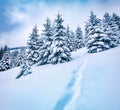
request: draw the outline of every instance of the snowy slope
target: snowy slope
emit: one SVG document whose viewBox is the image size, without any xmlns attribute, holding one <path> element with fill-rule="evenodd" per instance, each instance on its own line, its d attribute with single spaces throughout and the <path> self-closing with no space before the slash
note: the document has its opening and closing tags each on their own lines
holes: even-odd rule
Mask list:
<svg viewBox="0 0 120 110">
<path fill-rule="evenodd" d="M 33 73 L 27 76 L 21 78 L 17 80 L 15 78 L 18 73 L 19 73 L 20 69 L 21 68 L 16 68 L 9 70 L 5 72 L 1 72 L 0 75 L 0 110 L 52 110 L 54 107 L 57 101 L 62 95 L 64 91 L 64 89 L 67 85 L 72 76 L 72 71 L 76 69 L 82 62 L 82 59 L 85 52 L 85 49 L 75 52 L 71 54 L 74 60 L 68 63 L 54 65 L 36 66 L 33 67 L 32 70 Z"/>
<path fill-rule="evenodd" d="M 119 95 L 120 89 L 120 72 L 119 68 L 120 64 L 120 47 L 116 47 L 118 48 L 111 49 L 104 52 L 99 53 L 95 54 L 86 54 L 86 49 L 81 49 L 73 53 L 72 54 L 73 60 L 70 62 L 62 64 L 53 65 L 37 66 L 32 67 L 32 74 L 28 75 L 17 80 L 15 78 L 18 73 L 19 73 L 20 69 L 19 67 L 17 68 L 12 69 L 5 72 L 0 72 L 0 110 L 120 110 L 120 93 Z"/>
<path fill-rule="evenodd" d="M 89 62 L 84 72 L 84 74 L 81 83 L 82 88 L 81 91 L 81 95 L 73 105 L 69 107 L 69 110 L 120 110 L 120 47 L 116 47 L 118 48 L 110 49 L 110 50 L 95 54 L 88 55 L 88 62 Z"/>
</svg>

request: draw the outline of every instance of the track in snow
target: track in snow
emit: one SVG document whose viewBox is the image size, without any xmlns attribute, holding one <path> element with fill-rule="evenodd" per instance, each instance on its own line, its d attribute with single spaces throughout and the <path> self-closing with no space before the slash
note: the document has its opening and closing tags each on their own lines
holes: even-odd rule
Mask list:
<svg viewBox="0 0 120 110">
<path fill-rule="evenodd" d="M 82 54 L 82 57 L 79 59 L 82 60 L 80 64 L 78 64 L 78 65 L 74 71 L 72 71 L 73 76 L 72 77 L 67 86 L 65 89 L 65 92 L 61 98 L 59 99 L 54 108 L 54 110 L 69 110 L 69 106 L 76 101 L 76 100 L 80 95 L 81 92 L 80 83 L 81 80 L 85 69 L 87 65 L 87 59 L 86 52 L 85 50 Z"/>
</svg>

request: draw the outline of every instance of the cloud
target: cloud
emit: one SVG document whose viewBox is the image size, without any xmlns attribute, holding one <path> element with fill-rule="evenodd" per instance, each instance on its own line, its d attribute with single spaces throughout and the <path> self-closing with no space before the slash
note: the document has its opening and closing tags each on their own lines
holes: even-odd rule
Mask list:
<svg viewBox="0 0 120 110">
<path fill-rule="evenodd" d="M 21 10 L 21 7 L 20 9 L 19 5 L 15 6 L 13 6 L 5 9 L 7 10 L 4 11 L 4 15 L 5 15 L 8 22 L 8 24 L 21 23 L 25 22 L 23 21 L 29 18 L 26 17 L 28 17 L 26 12 Z"/>
<path fill-rule="evenodd" d="M 23 20 L 27 17 L 25 13 L 21 12 L 18 7 L 14 6 L 13 7 L 6 9 L 6 12 L 5 10 L 4 14 L 8 20 L 8 23 L 12 24 L 15 23 L 22 23 L 20 22 L 25 21 Z"/>
</svg>

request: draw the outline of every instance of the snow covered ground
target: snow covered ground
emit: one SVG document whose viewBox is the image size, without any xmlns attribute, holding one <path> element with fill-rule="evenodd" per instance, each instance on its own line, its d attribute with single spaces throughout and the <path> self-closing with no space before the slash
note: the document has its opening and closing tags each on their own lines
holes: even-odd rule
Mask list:
<svg viewBox="0 0 120 110">
<path fill-rule="evenodd" d="M 0 72 L 0 110 L 120 110 L 120 74 L 120 47 L 116 47 L 118 48 L 111 49 L 100 53 L 92 54 L 86 54 L 86 49 L 81 49 L 77 51 L 72 53 L 72 57 L 73 59 L 72 61 L 67 63 L 54 65 L 36 66 L 32 67 L 32 74 L 26 76 L 16 80 L 15 78 L 18 73 L 19 73 L 20 69 L 19 67 L 4 72 Z"/>
<path fill-rule="evenodd" d="M 88 63 L 83 75 L 81 83 L 81 95 L 74 104 L 69 107 L 69 110 L 120 110 L 120 47 L 118 47 L 113 49 L 112 49 L 99 53 L 88 55 Z"/>
</svg>

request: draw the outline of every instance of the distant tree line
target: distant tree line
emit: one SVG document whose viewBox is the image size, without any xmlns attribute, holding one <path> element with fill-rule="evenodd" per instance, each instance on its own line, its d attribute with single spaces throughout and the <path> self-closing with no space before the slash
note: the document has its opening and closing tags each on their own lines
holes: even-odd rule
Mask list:
<svg viewBox="0 0 120 110">
<path fill-rule="evenodd" d="M 5 52 L 6 53 L 9 49 L 10 48 L 6 45 L 0 48 L 0 60 L 1 60 Z"/>
</svg>

